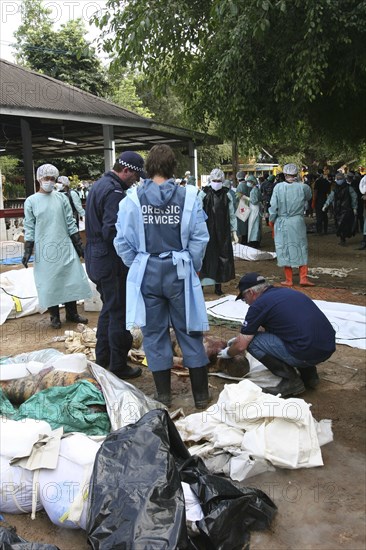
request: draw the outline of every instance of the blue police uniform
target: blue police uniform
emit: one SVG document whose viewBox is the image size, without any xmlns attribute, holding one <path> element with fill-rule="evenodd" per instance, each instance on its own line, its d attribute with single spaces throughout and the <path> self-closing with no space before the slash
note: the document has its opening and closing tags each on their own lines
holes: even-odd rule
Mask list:
<svg viewBox="0 0 366 550">
<path fill-rule="evenodd" d="M 96 285 L 103 304 L 99 317 L 97 329 L 96 361 L 99 365 L 110 368 L 111 372 L 127 370 L 127 355 L 132 345 L 132 335 L 126 328 L 126 279 L 128 270 L 116 252 L 113 243 L 116 233 L 116 221 L 120 201 L 125 197 L 128 188 L 114 172 L 109 171 L 93 185 L 87 197 L 85 221 L 87 241 L 85 251 L 85 259 L 86 269 L 89 277 Z"/>
<path fill-rule="evenodd" d="M 149 367 L 153 372 L 167 370 L 173 366 L 173 355 L 169 332 L 169 324 L 174 327 L 178 341 L 183 353 L 184 365 L 191 369 L 199 368 L 209 363 L 202 341 L 202 330 L 208 330 L 207 315 L 202 291 L 197 273 L 200 269 L 209 237 L 202 208 L 195 189 L 191 187 L 184 188 L 175 185 L 174 180 L 168 180 L 159 186 L 151 180 L 146 180 L 138 190 L 130 190 L 120 205 L 117 224 L 116 250 L 126 264 L 130 267 L 127 286 L 127 326 L 136 325 L 141 327 L 144 337 L 144 347 Z"/>
</svg>

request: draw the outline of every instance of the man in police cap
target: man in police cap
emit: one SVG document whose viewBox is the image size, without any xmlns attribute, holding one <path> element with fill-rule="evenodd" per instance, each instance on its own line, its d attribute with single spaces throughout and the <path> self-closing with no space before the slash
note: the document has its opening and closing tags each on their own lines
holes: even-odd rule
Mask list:
<svg viewBox="0 0 366 550">
<path fill-rule="evenodd" d="M 128 269 L 117 254 L 113 245 L 113 241 L 116 235 L 116 224 L 119 205 L 120 201 L 126 196 L 126 192 L 140 177 L 143 173 L 143 158 L 135 152 L 128 151 L 121 154 L 110 171 L 106 173 L 97 181 L 93 185 L 88 195 L 86 206 L 86 237 L 85 262 L 88 276 L 96 285 L 103 304 L 99 317 L 97 329 L 96 362 L 100 365 L 108 369 L 120 378 L 128 379 L 140 376 L 142 371 L 139 367 L 131 367 L 127 365 L 127 355 L 132 345 L 132 335 L 126 328 L 126 280 Z"/>
<path fill-rule="evenodd" d="M 228 359 L 246 350 L 274 374 L 282 378 L 281 382 L 275 387 L 265 389 L 266 392 L 275 395 L 280 394 L 285 397 L 302 393 L 306 387 L 313 389 L 319 382 L 316 365 L 327 360 L 335 352 L 335 331 L 326 317 L 310 298 L 300 292 L 291 289 L 275 287 L 266 283 L 265 278 L 253 272 L 243 276 L 238 284 L 239 292 L 236 300 L 242 300 L 250 306 L 248 310 L 239 335 L 228 342 L 229 346 L 219 353 L 218 357 Z"/>
</svg>

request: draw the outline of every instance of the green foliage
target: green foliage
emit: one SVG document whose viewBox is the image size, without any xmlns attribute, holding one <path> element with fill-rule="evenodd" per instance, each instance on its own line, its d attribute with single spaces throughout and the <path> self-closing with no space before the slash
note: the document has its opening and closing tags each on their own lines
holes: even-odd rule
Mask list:
<svg viewBox="0 0 366 550">
<path fill-rule="evenodd" d="M 53 23 L 49 16 L 50 11 L 44 8 L 41 0 L 23 0 L 22 9 L 22 18 L 24 22 L 18 29 L 15 34 L 17 41 L 16 49 L 18 62 L 32 69 L 62 81 L 98 96 L 105 96 L 108 92 L 108 86 L 106 72 L 96 54 L 95 50 L 85 38 L 86 31 L 81 19 L 71 20 L 61 26 L 59 30 L 53 29 Z"/>
<path fill-rule="evenodd" d="M 138 77 L 127 71 L 121 74 L 116 72 L 115 73 L 112 67 L 109 74 L 109 78 L 111 91 L 109 95 L 108 99 L 124 108 L 147 118 L 151 118 L 153 114 L 148 107 L 144 106 L 142 99 L 138 95 L 135 81 L 139 79 Z"/>
<path fill-rule="evenodd" d="M 15 157 L 11 156 L 4 155 L 6 156 L 0 156 L 0 171 L 3 176 L 7 179 L 11 178 L 17 174 L 19 170 L 19 161 L 20 160 Z"/>
<path fill-rule="evenodd" d="M 329 144 L 339 141 L 339 136 L 349 144 L 357 144 L 365 138 L 360 121 L 365 120 L 366 108 L 364 99 L 366 90 L 366 3 L 356 0 L 192 0 L 162 2 L 158 0 L 130 0 L 122 5 L 119 0 L 108 0 L 106 11 L 99 20 L 99 27 L 106 31 L 104 49 L 114 56 L 122 66 L 130 66 L 144 72 L 147 85 L 164 95 L 168 84 L 181 99 L 198 126 L 208 128 L 208 121 L 215 121 L 220 135 L 229 140 L 236 136 L 242 147 L 262 144 L 289 134 L 296 145 L 298 129 Z"/>
<path fill-rule="evenodd" d="M 80 180 L 97 180 L 104 172 L 104 156 L 95 154 L 93 155 L 74 157 L 68 157 L 52 158 L 52 162 L 58 169 L 60 173 L 69 177 L 72 175 L 74 180 L 78 176 Z M 50 162 L 50 159 L 38 160 L 38 166 L 46 162 Z"/>
</svg>

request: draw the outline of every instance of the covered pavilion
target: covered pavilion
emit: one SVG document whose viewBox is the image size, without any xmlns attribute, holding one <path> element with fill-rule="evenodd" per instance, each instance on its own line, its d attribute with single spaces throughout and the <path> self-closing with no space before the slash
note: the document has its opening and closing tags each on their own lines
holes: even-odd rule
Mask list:
<svg viewBox="0 0 366 550">
<path fill-rule="evenodd" d="M 33 161 L 40 158 L 87 155 L 96 153 L 104 155 L 105 169 L 109 170 L 114 163 L 116 151 L 135 150 L 140 151 L 150 149 L 153 145 L 163 143 L 175 148 L 184 148 L 188 150 L 191 172 L 197 177 L 197 145 L 217 144 L 221 141 L 216 137 L 186 129 L 172 126 L 138 115 L 107 100 L 93 95 L 48 76 L 0 59 L 0 155 L 22 155 L 24 163 L 24 171 L 27 197 L 35 192 L 34 169 Z"/>
</svg>

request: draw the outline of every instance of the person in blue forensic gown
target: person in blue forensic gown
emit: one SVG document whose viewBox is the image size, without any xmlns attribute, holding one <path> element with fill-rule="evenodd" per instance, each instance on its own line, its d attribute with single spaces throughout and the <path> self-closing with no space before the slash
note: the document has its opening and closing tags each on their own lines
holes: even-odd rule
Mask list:
<svg viewBox="0 0 366 550">
<path fill-rule="evenodd" d="M 293 267 L 299 267 L 300 283 L 301 286 L 315 286 L 308 279 L 308 249 L 304 211 L 305 206 L 312 196 L 311 188 L 307 185 L 302 183 L 297 180 L 298 168 L 295 164 L 291 163 L 284 166 L 284 170 L 285 181 L 279 183 L 274 187 L 269 210 L 269 222 L 272 228 L 274 225 L 274 235 L 277 258 L 277 265 L 284 267 L 285 275 L 285 281 L 280 283 L 284 286 L 293 286 Z"/>
<path fill-rule="evenodd" d="M 59 304 L 65 304 L 67 322 L 85 323 L 89 320 L 79 315 L 77 311 L 76 300 L 91 298 L 91 290 L 87 277 L 80 261 L 84 254 L 81 239 L 72 212 L 70 204 L 66 196 L 61 193 L 54 191 L 55 183 L 59 173 L 56 167 L 50 164 L 45 164 L 38 168 L 36 177 L 40 185 L 39 191 L 25 200 L 24 207 L 24 214 L 25 244 L 22 262 L 26 268 L 33 249 L 35 254 L 34 269 L 34 275 L 40 308 L 48 308 L 51 318 L 51 326 L 56 329 L 61 327 Z"/>
<path fill-rule="evenodd" d="M 117 231 L 114 244 L 117 253 L 129 270 L 127 278 L 127 297 L 126 320 L 127 327 L 140 326 L 144 337 L 143 345 L 149 368 L 153 374 L 158 400 L 168 406 L 171 404 L 171 369 L 173 365 L 173 354 L 170 336 L 170 325 L 174 328 L 183 356 L 184 367 L 188 367 L 196 408 L 205 408 L 209 403 L 207 368 L 208 360 L 203 344 L 202 332 L 209 329 L 204 299 L 198 275 L 209 237 L 201 204 L 197 196 L 197 190 L 192 186 L 183 187 L 176 185 L 173 175 L 176 168 L 176 157 L 168 145 L 156 145 L 150 151 L 145 164 L 145 169 L 148 177 L 141 186 L 128 191 L 126 198 L 121 201 L 116 225 Z"/>
<path fill-rule="evenodd" d="M 248 205 L 249 203 L 250 188 L 247 186 L 246 175 L 244 171 L 238 171 L 236 176 L 238 183 L 236 190 L 236 196 L 238 204 L 243 196 L 247 198 Z M 237 235 L 239 239 L 240 244 L 244 245 L 248 245 L 248 219 L 244 223 L 241 219 L 237 218 Z"/>
<path fill-rule="evenodd" d="M 259 248 L 261 239 L 261 225 L 262 219 L 260 210 L 262 198 L 261 192 L 259 188 L 259 184 L 257 178 L 253 175 L 247 176 L 246 184 L 250 191 L 249 199 L 250 209 L 250 213 L 248 221 L 248 246 L 255 248 Z"/>
</svg>

